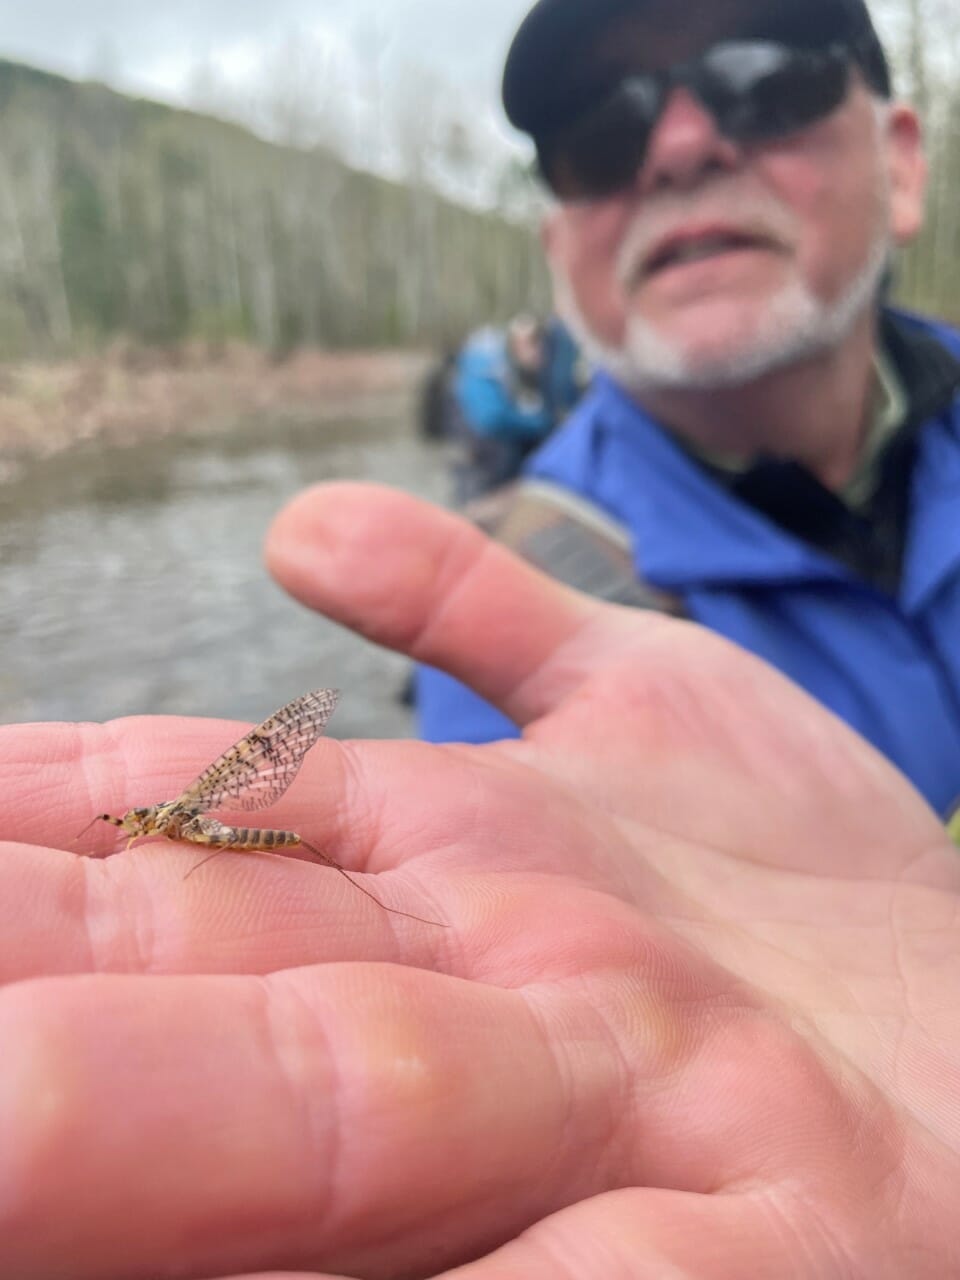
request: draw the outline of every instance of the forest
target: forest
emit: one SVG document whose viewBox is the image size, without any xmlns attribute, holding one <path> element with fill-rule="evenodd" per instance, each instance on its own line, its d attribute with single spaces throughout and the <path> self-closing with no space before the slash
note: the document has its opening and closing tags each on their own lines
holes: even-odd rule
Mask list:
<svg viewBox="0 0 960 1280">
<path fill-rule="evenodd" d="M 504 159 L 502 180 L 486 203 L 458 201 L 426 171 L 416 131 L 426 133 L 436 112 L 412 92 L 407 105 L 407 171 L 388 179 L 347 160 L 331 135 L 302 127 L 311 119 L 310 84 L 284 102 L 288 128 L 270 137 L 222 113 L 178 109 L 6 61 L 0 61 L 0 359 L 70 356 L 96 351 L 118 337 L 146 345 L 242 340 L 279 355 L 305 345 L 330 349 L 440 346 L 454 342 L 471 326 L 525 307 L 546 307 L 550 288 L 536 237 L 538 203 L 520 160 Z M 925 123 L 931 178 L 925 231 L 895 265 L 895 293 L 905 304 L 960 322 L 960 15 L 947 0 L 888 0 L 878 7 L 899 90 L 915 103 Z M 484 154 L 484 144 L 456 122 L 450 129 L 447 171 Z"/>
<path fill-rule="evenodd" d="M 500 213 L 460 207 L 424 182 L 400 183 L 352 168 L 330 149 L 278 145 L 235 123 L 121 95 L 96 83 L 79 83 L 7 61 L 0 61 L 0 358 L 78 354 L 120 335 L 145 344 L 242 339 L 279 354 L 305 344 L 333 348 L 440 344 L 454 340 L 472 324 L 547 300 L 547 275 L 529 224 L 507 220 Z"/>
</svg>

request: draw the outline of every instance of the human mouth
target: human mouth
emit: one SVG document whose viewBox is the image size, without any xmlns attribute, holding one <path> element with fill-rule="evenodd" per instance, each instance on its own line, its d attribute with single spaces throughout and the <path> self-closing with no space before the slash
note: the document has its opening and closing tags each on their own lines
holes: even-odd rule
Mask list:
<svg viewBox="0 0 960 1280">
<path fill-rule="evenodd" d="M 633 271 L 628 273 L 627 283 L 631 285 L 642 283 L 671 270 L 737 253 L 762 250 L 771 251 L 779 247 L 772 239 L 766 236 L 737 228 L 721 228 L 687 229 L 672 233 L 655 243 L 647 253 L 640 258 Z"/>
</svg>

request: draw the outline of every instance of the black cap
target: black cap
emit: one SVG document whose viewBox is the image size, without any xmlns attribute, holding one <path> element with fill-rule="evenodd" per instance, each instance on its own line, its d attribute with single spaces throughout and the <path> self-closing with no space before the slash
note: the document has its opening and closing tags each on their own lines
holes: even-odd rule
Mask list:
<svg viewBox="0 0 960 1280">
<path fill-rule="evenodd" d="M 571 84 L 581 69 L 579 59 L 591 39 L 613 17 L 642 11 L 647 0 L 538 0 L 519 27 L 508 53 L 503 78 L 503 104 L 511 124 L 537 137 L 564 123 L 572 108 Z M 771 39 L 802 48 L 821 48 L 836 43 L 846 43 L 871 89 L 886 98 L 892 93 L 889 68 L 864 0 L 771 0 L 763 12 L 752 15 L 748 31 L 738 30 L 736 36 Z"/>
</svg>

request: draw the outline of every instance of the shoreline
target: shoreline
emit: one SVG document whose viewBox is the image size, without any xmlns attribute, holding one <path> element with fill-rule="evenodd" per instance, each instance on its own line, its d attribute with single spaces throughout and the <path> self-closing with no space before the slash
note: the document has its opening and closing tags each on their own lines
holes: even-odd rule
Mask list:
<svg viewBox="0 0 960 1280">
<path fill-rule="evenodd" d="M 249 345 L 196 343 L 169 350 L 138 348 L 119 343 L 96 355 L 54 362 L 24 361 L 0 365 L 0 482 L 14 479 L 25 464 L 61 453 L 75 445 L 97 439 L 111 445 L 129 445 L 174 434 L 206 434 L 228 429 L 241 420 L 264 416 L 305 416 L 321 420 L 368 408 L 372 402 L 409 398 L 411 410 L 422 379 L 435 357 L 428 351 L 302 349 L 278 360 Z"/>
</svg>

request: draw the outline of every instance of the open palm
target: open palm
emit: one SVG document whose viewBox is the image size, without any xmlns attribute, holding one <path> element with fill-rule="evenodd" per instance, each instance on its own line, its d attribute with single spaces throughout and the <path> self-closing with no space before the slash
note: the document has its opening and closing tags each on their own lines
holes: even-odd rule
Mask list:
<svg viewBox="0 0 960 1280">
<path fill-rule="evenodd" d="M 525 725 L 524 739 L 483 747 L 321 742 L 266 822 L 294 828 L 352 870 L 381 873 L 365 880 L 388 905 L 446 922 L 442 929 L 383 912 L 326 867 L 263 855 L 221 856 L 184 881 L 197 851 L 154 844 L 102 861 L 63 851 L 89 816 L 170 797 L 237 735 L 236 725 L 148 718 L 99 727 L 32 726 L 0 730 L 4 846 L 0 869 L 3 987 L 0 1001 L 0 1276 L 48 1277 L 232 1276 L 279 1268 L 375 1277 L 462 1275 L 481 1280 L 785 1277 L 938 1280 L 960 1272 L 955 1190 L 960 1184 L 960 866 L 935 818 L 899 776 L 856 737 L 770 669 L 692 625 L 594 603 L 545 580 L 454 518 L 386 490 L 334 485 L 304 495 L 281 516 L 270 540 L 271 568 L 297 596 L 369 636 L 454 672 Z"/>
</svg>

